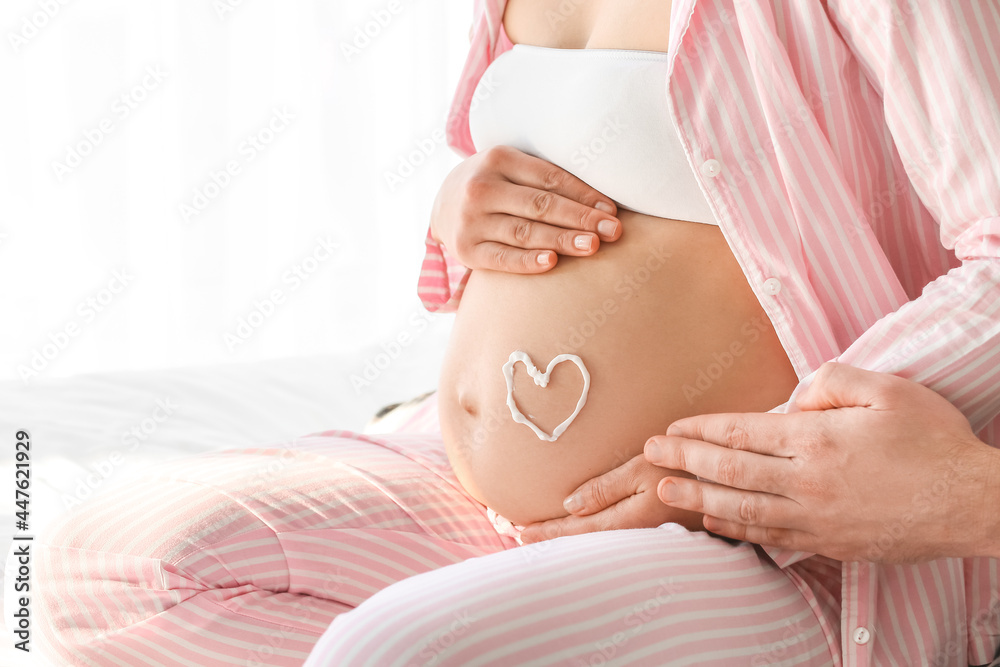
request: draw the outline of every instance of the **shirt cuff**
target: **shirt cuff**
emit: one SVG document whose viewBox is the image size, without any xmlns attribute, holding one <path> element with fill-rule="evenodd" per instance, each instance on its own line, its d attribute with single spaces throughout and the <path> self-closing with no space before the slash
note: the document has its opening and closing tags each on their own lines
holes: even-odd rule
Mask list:
<svg viewBox="0 0 1000 667">
<path fill-rule="evenodd" d="M 456 311 L 470 274 L 471 270 L 463 265 L 441 244 L 432 237 L 430 227 L 428 227 L 425 243 L 425 254 L 418 283 L 418 295 L 425 309 L 431 312 L 447 313 Z"/>
</svg>

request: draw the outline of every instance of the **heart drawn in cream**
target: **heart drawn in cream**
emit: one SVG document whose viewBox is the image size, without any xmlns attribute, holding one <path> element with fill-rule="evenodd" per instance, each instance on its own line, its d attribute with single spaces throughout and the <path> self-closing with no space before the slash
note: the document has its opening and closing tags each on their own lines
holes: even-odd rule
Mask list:
<svg viewBox="0 0 1000 667">
<path fill-rule="evenodd" d="M 569 354 L 560 354 L 553 358 L 548 365 L 544 373 L 541 373 L 533 363 L 528 354 L 520 350 L 515 350 L 504 365 L 502 370 L 506 380 L 507 390 L 507 405 L 515 422 L 524 424 L 530 427 L 542 441 L 554 442 L 569 426 L 575 419 L 586 402 L 590 384 L 590 376 L 580 356 Z M 549 381 L 551 372 L 555 366 L 565 361 L 570 361 L 576 364 L 582 373 L 584 381 L 584 386 L 574 412 L 564 421 L 555 428 L 551 435 L 547 434 L 531 421 L 519 410 L 514 399 L 513 367 L 519 361 L 524 363 L 528 373 L 532 378 L 537 386 L 545 388 Z"/>
</svg>

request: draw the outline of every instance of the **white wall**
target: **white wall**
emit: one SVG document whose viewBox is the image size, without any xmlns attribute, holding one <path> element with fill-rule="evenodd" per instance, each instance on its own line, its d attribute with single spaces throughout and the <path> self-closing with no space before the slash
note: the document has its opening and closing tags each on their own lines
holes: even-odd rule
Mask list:
<svg viewBox="0 0 1000 667">
<path fill-rule="evenodd" d="M 0 379 L 57 377 L 81 373 L 251 361 L 291 356 L 351 352 L 413 330 L 412 315 L 421 312 L 415 289 L 429 210 L 440 183 L 459 158 L 431 136 L 442 127 L 467 50 L 471 1 L 374 0 L 279 2 L 275 0 L 6 0 L 0 8 L 0 292 Z M 244 342 L 226 344 L 258 302 L 277 292 L 283 299 Z M 384 179 L 422 143 L 434 151 L 395 191 Z M 366 25 L 377 36 L 350 58 L 343 51 Z M 436 315 L 427 335 L 446 336 L 451 317 Z M 200 212 L 183 214 L 181 204 L 195 207 L 195 189 L 212 198 Z M 306 280 L 294 278 L 296 267 L 313 270 Z M 234 176 L 218 176 L 230 163 L 240 169 Z M 331 257 L 322 249 L 324 242 L 339 245 Z M 73 150 L 83 154 L 78 165 L 68 157 Z M 247 141 L 259 134 L 260 150 Z"/>
</svg>

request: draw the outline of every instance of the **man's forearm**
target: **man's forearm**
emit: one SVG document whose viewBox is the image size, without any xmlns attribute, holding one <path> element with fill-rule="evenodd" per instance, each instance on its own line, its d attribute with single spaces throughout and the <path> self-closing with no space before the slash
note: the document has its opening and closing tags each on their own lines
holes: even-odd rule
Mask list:
<svg viewBox="0 0 1000 667">
<path fill-rule="evenodd" d="M 960 499 L 954 499 L 957 522 L 949 532 L 952 544 L 944 546 L 944 550 L 950 557 L 981 557 L 1000 558 L 1000 449 L 988 446 L 977 438 L 973 438 L 971 444 L 974 455 L 964 461 L 965 474 L 961 476 L 966 480 Z M 974 508 L 973 512 L 961 512 L 963 507 Z"/>
<path fill-rule="evenodd" d="M 985 540 L 984 556 L 1000 559 L 1000 449 L 992 448 L 990 462 L 986 475 L 986 496 L 987 500 L 986 515 L 988 517 Z"/>
</svg>

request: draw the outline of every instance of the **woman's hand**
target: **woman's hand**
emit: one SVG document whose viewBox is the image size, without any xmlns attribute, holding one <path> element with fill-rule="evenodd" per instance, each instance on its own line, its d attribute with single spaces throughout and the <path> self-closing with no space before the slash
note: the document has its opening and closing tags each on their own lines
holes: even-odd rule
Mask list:
<svg viewBox="0 0 1000 667">
<path fill-rule="evenodd" d="M 455 167 L 444 180 L 433 206 L 431 218 L 431 235 L 467 267 L 517 273 L 542 273 L 555 266 L 558 254 L 584 256 L 595 253 L 601 241 L 613 241 L 620 237 L 622 226 L 614 202 L 562 168 L 509 146 L 497 146 L 471 156 Z"/>
<path fill-rule="evenodd" d="M 668 507 L 656 497 L 657 484 L 667 475 L 686 475 L 680 471 L 671 471 L 649 463 L 640 454 L 618 467 L 581 485 L 569 498 L 579 498 L 579 504 L 564 503 L 570 516 L 532 524 L 525 527 L 521 534 L 522 542 L 526 544 L 561 536 L 617 529 L 654 527 L 669 522 L 681 524 L 690 530 L 701 530 L 702 514 Z"/>
<path fill-rule="evenodd" d="M 664 467 L 681 469 L 717 484 L 670 476 L 659 483 L 658 496 L 671 506 L 705 513 L 704 526 L 714 533 L 751 542 L 817 553 L 843 561 L 918 562 L 944 557 L 1000 556 L 1000 452 L 975 438 L 966 417 L 939 394 L 919 384 L 891 375 L 861 370 L 845 364 L 825 363 L 817 372 L 811 384 L 794 402 L 804 412 L 789 414 L 720 414 L 691 417 L 676 421 L 667 432 L 646 442 L 646 459 Z"/>
</svg>

